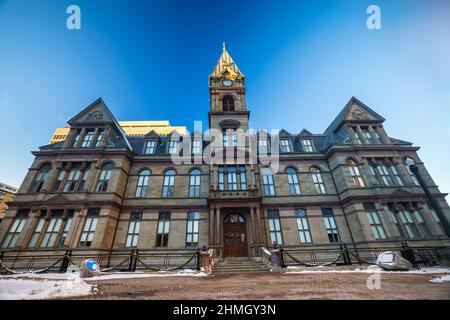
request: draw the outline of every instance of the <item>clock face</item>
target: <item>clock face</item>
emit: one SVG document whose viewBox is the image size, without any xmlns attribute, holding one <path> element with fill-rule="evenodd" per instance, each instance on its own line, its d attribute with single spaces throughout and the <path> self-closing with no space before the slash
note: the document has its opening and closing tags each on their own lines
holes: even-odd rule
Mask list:
<svg viewBox="0 0 450 320">
<path fill-rule="evenodd" d="M 227 87 L 232 85 L 233 83 L 233 81 L 228 79 L 224 80 L 223 80 L 222 84 L 225 86 L 227 86 Z"/>
</svg>

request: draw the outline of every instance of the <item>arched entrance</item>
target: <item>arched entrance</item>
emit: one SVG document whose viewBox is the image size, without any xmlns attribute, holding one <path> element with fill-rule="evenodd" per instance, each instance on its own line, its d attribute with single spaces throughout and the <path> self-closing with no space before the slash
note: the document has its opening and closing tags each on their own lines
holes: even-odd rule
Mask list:
<svg viewBox="0 0 450 320">
<path fill-rule="evenodd" d="M 224 258 L 229 257 L 248 257 L 248 251 L 246 231 L 246 226 L 245 219 L 241 215 L 234 213 L 228 215 L 224 218 L 223 225 L 223 241 L 224 245 L 223 256 Z"/>
</svg>

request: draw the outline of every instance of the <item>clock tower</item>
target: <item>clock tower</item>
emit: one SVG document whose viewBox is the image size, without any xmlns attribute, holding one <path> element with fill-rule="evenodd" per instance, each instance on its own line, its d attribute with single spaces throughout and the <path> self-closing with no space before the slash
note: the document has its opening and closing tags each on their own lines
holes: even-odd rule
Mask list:
<svg viewBox="0 0 450 320">
<path fill-rule="evenodd" d="M 209 76 L 210 105 L 209 120 L 209 128 L 218 130 L 237 129 L 248 130 L 249 111 L 247 111 L 245 97 L 245 75 L 242 73 L 234 62 L 227 50 L 224 42 L 221 55 L 213 71 Z"/>
</svg>

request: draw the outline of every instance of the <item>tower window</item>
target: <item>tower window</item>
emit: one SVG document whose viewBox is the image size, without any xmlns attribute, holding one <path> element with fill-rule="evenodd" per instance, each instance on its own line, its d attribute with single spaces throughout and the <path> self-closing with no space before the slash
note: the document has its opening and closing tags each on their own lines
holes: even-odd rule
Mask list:
<svg viewBox="0 0 450 320">
<path fill-rule="evenodd" d="M 224 95 L 223 102 L 223 106 L 222 110 L 225 111 L 233 111 L 235 110 L 234 101 L 233 97 L 229 95 L 225 96 Z"/>
</svg>

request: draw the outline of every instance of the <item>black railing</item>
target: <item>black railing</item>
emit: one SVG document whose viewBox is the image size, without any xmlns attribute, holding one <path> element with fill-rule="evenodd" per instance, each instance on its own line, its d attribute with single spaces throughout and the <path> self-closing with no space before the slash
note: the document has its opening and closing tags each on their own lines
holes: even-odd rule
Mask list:
<svg viewBox="0 0 450 320">
<path fill-rule="evenodd" d="M 200 250 L 167 251 L 153 250 L 143 250 L 117 251 L 113 253 L 97 254 L 89 254 L 84 251 L 69 250 L 56 252 L 52 254 L 45 253 L 41 254 L 35 251 L 14 251 L 0 252 L 0 262 L 9 269 L 19 272 L 25 272 L 31 270 L 37 270 L 47 268 L 51 266 L 46 272 L 65 273 L 71 264 L 80 265 L 83 260 L 89 259 L 93 259 L 97 261 L 102 269 L 109 269 L 113 268 L 114 271 L 131 272 L 148 269 L 153 269 L 154 271 L 175 270 L 180 266 L 184 269 L 189 269 L 200 270 L 201 262 Z M 0 266 L 0 273 L 8 273 L 5 269 Z M 62 261 L 55 265 L 57 261 Z"/>
<path fill-rule="evenodd" d="M 281 251 L 282 261 L 285 266 L 314 265 L 318 265 L 327 264 L 335 260 L 334 265 L 368 264 L 367 263 L 375 264 L 378 256 L 383 252 L 387 251 L 391 251 L 399 253 L 406 259 L 412 263 L 413 267 L 417 268 L 424 267 L 450 267 L 450 247 L 410 247 L 406 246 L 400 247 L 368 248 L 358 248 L 357 256 L 351 247 L 342 246 L 333 248 L 283 248 Z"/>
</svg>

